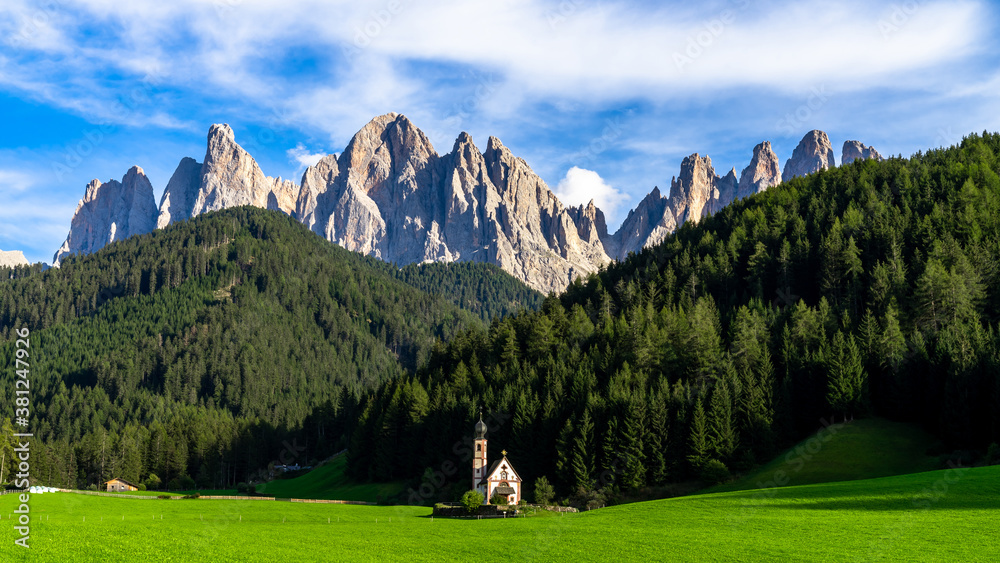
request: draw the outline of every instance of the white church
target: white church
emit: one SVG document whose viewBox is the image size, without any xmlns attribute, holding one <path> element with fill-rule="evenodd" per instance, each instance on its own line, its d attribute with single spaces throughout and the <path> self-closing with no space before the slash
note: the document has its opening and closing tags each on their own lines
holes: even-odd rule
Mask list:
<svg viewBox="0 0 1000 563">
<path fill-rule="evenodd" d="M 502 458 L 496 461 L 487 469 L 487 441 L 486 436 L 487 428 L 480 413 L 480 420 L 475 426 L 475 449 L 473 461 L 473 488 L 484 495 L 484 504 L 488 504 L 495 494 L 506 496 L 508 504 L 515 505 L 522 499 L 522 481 L 506 457 L 507 452 L 502 450 Z"/>
</svg>

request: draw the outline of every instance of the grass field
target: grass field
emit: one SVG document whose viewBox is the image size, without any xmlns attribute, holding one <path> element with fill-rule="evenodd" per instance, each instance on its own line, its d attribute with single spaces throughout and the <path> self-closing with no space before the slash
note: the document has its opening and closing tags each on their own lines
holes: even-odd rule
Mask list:
<svg viewBox="0 0 1000 563">
<path fill-rule="evenodd" d="M 847 424 L 836 424 L 825 428 L 779 455 L 774 460 L 733 482 L 713 487 L 703 492 L 717 492 L 756 489 L 763 485 L 800 485 L 900 475 L 939 469 L 939 460 L 925 453 L 935 440 L 924 431 L 912 425 L 875 418 L 856 420 Z"/>
<path fill-rule="evenodd" d="M 403 491 L 404 486 L 401 482 L 379 483 L 355 483 L 345 476 L 346 456 L 342 455 L 304 475 L 291 479 L 279 479 L 257 486 L 257 492 L 278 498 L 329 499 L 377 502 L 381 499 L 387 499 Z"/>
<path fill-rule="evenodd" d="M 891 561 L 998 560 L 1000 551 L 1000 466 L 979 468 L 928 472 L 875 479 L 709 494 L 617 506 L 580 514 L 538 516 L 513 520 L 431 520 L 428 508 L 305 504 L 270 501 L 155 500 L 108 498 L 61 493 L 32 496 L 31 551 L 14 546 L 14 523 L 8 519 L 17 502 L 12 494 L 0 498 L 0 561 L 264 561 L 386 560 L 429 561 L 488 558 L 503 560 L 654 560 L 813 561 L 878 560 Z"/>
</svg>

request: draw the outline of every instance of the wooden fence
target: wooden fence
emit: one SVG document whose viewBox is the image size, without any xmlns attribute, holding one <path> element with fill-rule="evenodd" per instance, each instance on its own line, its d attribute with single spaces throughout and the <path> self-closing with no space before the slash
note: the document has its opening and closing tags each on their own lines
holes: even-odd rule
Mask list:
<svg viewBox="0 0 1000 563">
<path fill-rule="evenodd" d="M 198 499 L 215 500 L 244 500 L 275 501 L 305 503 L 341 504 L 358 505 L 378 505 L 375 503 L 362 501 L 315 499 L 277 498 L 273 497 L 257 496 L 233 496 L 207 495 L 205 496 L 199 496 Z M 136 499 L 159 499 L 159 496 L 151 495 L 139 495 L 120 493 L 113 493 L 65 489 L 59 489 L 60 492 L 65 492 L 96 496 L 112 497 Z M 184 495 L 169 495 L 171 499 L 181 499 Z M 18 493 L 23 491 L 7 491 L 10 493 Z"/>
</svg>

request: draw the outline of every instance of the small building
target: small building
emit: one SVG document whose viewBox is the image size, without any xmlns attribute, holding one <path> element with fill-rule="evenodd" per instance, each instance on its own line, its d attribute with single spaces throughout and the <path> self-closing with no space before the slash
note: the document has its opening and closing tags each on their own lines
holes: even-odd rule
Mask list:
<svg viewBox="0 0 1000 563">
<path fill-rule="evenodd" d="M 502 458 L 496 461 L 487 469 L 487 443 L 486 434 L 487 428 L 480 415 L 480 420 L 475 426 L 475 450 L 473 462 L 473 488 L 484 495 L 484 503 L 488 504 L 495 494 L 506 496 L 508 504 L 517 505 L 522 498 L 522 484 L 520 478 L 507 458 L 506 450 L 502 451 Z"/>
<path fill-rule="evenodd" d="M 117 478 L 105 482 L 107 492 L 111 492 L 134 491 L 139 490 L 137 486 L 127 481 Z"/>
</svg>

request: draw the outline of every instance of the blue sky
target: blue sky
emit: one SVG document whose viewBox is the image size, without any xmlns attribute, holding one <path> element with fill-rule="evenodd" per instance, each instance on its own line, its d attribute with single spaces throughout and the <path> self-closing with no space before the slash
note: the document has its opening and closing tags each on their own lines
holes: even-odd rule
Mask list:
<svg viewBox="0 0 1000 563">
<path fill-rule="evenodd" d="M 812 128 L 828 131 L 839 163 L 841 144 L 851 138 L 873 145 L 885 156 L 957 143 L 968 132 L 1000 129 L 1000 38 L 997 5 L 977 1 L 817 2 L 759 2 L 752 0 L 677 2 L 390 0 L 359 2 L 268 0 L 51 0 L 43 2 L 4 0 L 0 12 L 0 250 L 23 250 L 31 261 L 49 261 L 67 234 L 74 210 L 90 179 L 120 179 L 131 165 L 143 166 L 159 197 L 178 161 L 186 155 L 202 160 L 209 125 L 226 121 L 268 175 L 299 180 L 305 165 L 330 152 L 340 152 L 353 134 L 374 116 L 392 111 L 406 114 L 427 133 L 440 153 L 449 152 L 460 131 L 468 131 L 482 150 L 492 134 L 526 160 L 568 205 L 597 198 L 613 231 L 628 212 L 654 185 L 666 189 L 685 155 L 710 155 L 718 173 L 747 166 L 755 144 L 769 139 L 783 164 L 800 138 Z"/>
</svg>

